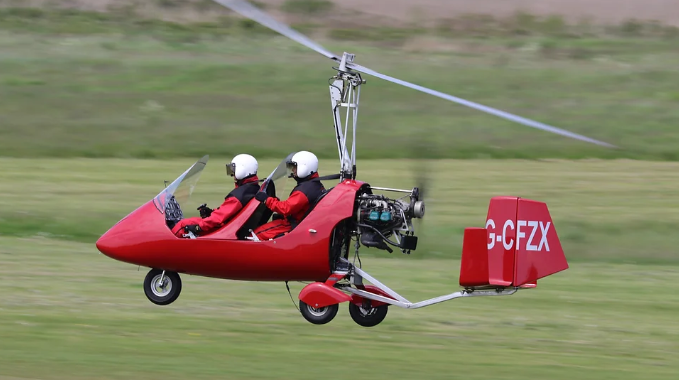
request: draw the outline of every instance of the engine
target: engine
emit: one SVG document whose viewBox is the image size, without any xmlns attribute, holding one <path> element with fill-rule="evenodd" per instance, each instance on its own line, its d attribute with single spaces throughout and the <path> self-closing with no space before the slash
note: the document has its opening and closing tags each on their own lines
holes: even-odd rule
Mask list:
<svg viewBox="0 0 679 380">
<path fill-rule="evenodd" d="M 392 199 L 382 195 L 363 193 L 357 199 L 358 204 L 357 213 L 358 225 L 361 235 L 361 243 L 367 247 L 373 247 L 393 252 L 389 245 L 400 248 L 405 254 L 416 248 L 417 242 L 411 220 L 415 218 L 422 218 L 424 214 L 424 202 L 418 200 L 419 195 L 416 187 L 410 194 L 409 201 L 401 199 Z"/>
</svg>

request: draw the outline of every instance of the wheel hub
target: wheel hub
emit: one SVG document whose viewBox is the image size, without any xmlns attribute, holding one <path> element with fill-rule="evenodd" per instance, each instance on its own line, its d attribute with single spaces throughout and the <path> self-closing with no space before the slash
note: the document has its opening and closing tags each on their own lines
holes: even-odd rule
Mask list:
<svg viewBox="0 0 679 380">
<path fill-rule="evenodd" d="M 359 306 L 359 310 L 362 315 L 362 316 L 367 317 L 372 315 L 375 314 L 377 309 L 372 307 L 365 307 L 361 306 L 360 308 Z"/>
<path fill-rule="evenodd" d="M 153 294 L 159 297 L 165 297 L 171 292 L 172 288 L 172 282 L 166 275 L 162 280 L 161 284 L 161 279 L 162 275 L 159 274 L 152 279 L 151 286 L 151 290 Z"/>
<path fill-rule="evenodd" d="M 328 309 L 328 307 L 316 308 L 309 306 L 307 306 L 307 308 L 311 314 L 317 317 L 320 317 L 327 313 Z"/>
</svg>

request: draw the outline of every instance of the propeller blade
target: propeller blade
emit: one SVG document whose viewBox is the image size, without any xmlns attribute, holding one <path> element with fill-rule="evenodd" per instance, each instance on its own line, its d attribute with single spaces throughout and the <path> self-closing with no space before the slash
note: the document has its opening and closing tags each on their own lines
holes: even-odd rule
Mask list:
<svg viewBox="0 0 679 380">
<path fill-rule="evenodd" d="M 277 21 L 248 2 L 243 0 L 213 0 L 221 5 L 257 22 L 311 49 L 331 59 L 338 60 L 336 55 L 328 51 L 317 43 L 286 25 Z"/>
<path fill-rule="evenodd" d="M 420 200 L 425 200 L 430 189 L 431 177 L 432 173 L 431 172 L 430 167 L 427 163 L 425 153 L 431 151 L 435 142 L 430 140 L 428 137 L 415 131 L 410 139 L 410 148 L 412 160 L 411 162 L 413 175 L 415 180 L 415 185 L 419 190 Z"/>
<path fill-rule="evenodd" d="M 584 136 L 535 121 L 511 114 L 507 112 L 499 110 L 450 95 L 414 84 L 382 74 L 368 68 L 352 63 L 347 63 L 346 66 L 354 70 L 413 89 L 448 100 L 491 114 L 531 127 L 543 130 L 579 140 L 595 144 L 612 148 L 616 148 L 616 146 Z"/>
<path fill-rule="evenodd" d="M 430 178 L 431 174 L 427 168 L 421 168 L 421 166 L 415 175 L 416 186 L 418 187 L 420 196 L 420 200 L 426 200 L 429 194 L 430 186 Z M 422 163 L 422 159 L 415 162 L 418 163 Z"/>
</svg>

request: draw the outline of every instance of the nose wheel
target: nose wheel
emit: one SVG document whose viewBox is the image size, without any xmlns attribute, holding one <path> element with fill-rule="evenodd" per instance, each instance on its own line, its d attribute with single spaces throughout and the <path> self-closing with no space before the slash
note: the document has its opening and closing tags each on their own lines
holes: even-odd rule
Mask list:
<svg viewBox="0 0 679 380">
<path fill-rule="evenodd" d="M 178 273 L 169 271 L 165 271 L 158 269 L 152 269 L 147 273 L 143 286 L 145 294 L 151 302 L 157 305 L 168 305 L 175 301 L 178 297 L 180 295 L 182 286 L 181 279 Z"/>
</svg>

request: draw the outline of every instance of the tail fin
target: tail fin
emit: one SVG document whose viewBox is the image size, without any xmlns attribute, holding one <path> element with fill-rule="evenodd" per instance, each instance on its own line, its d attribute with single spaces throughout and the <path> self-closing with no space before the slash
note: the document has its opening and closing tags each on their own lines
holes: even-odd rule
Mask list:
<svg viewBox="0 0 679 380">
<path fill-rule="evenodd" d="M 490 202 L 485 228 L 466 228 L 464 237 L 460 278 L 460 285 L 466 287 L 495 286 L 505 287 L 514 286 L 527 288 L 537 286 L 537 280 L 568 268 L 568 264 L 548 210 L 545 203 L 514 197 L 493 197 Z"/>
</svg>

